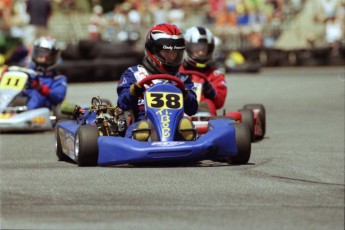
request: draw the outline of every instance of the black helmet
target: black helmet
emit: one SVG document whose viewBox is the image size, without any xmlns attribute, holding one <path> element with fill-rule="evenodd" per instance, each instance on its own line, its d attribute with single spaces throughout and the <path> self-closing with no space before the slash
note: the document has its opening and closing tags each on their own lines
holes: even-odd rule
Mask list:
<svg viewBox="0 0 345 230">
<path fill-rule="evenodd" d="M 154 25 L 148 32 L 146 39 L 145 46 L 145 51 L 144 64 L 150 71 L 158 73 L 167 73 L 173 75 L 177 73 L 183 60 L 183 56 L 185 48 L 185 42 L 183 34 L 180 29 L 176 26 L 168 23 Z"/>
<path fill-rule="evenodd" d="M 212 57 L 215 45 L 214 38 L 212 32 L 208 29 L 204 27 L 198 26 L 188 28 L 185 33 L 186 49 L 187 56 L 185 59 L 186 62 L 193 67 L 200 68 L 205 68 L 209 66 L 212 62 Z"/>
<path fill-rule="evenodd" d="M 41 37 L 34 41 L 32 53 L 32 59 L 34 63 L 38 66 L 44 67 L 48 67 L 52 66 L 56 64 L 60 54 L 60 48 L 59 48 L 56 40 L 52 38 L 48 37 Z"/>
</svg>

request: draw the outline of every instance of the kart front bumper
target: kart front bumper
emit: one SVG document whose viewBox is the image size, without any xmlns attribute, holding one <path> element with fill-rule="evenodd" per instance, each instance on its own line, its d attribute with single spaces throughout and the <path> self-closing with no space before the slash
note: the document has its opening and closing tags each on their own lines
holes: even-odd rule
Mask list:
<svg viewBox="0 0 345 230">
<path fill-rule="evenodd" d="M 50 112 L 49 109 L 45 108 L 38 108 L 40 109 L 31 110 L 23 112 L 18 114 L 5 113 L 0 113 L 0 131 L 23 131 L 48 130 L 52 128 L 52 124 L 50 116 Z"/>
<path fill-rule="evenodd" d="M 237 155 L 237 150 L 235 133 L 235 129 L 232 125 L 227 125 L 226 128 L 212 130 L 194 141 L 182 141 L 160 142 L 143 142 L 127 138 L 103 136 L 99 137 L 98 142 L 99 153 L 98 158 L 98 164 L 102 166 L 122 164 L 159 162 L 178 161 L 196 161 L 218 159 Z"/>
</svg>

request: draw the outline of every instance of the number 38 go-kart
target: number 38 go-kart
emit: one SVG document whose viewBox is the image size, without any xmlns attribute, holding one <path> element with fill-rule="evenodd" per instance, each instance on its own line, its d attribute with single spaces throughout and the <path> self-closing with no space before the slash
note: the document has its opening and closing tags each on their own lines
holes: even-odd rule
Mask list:
<svg viewBox="0 0 345 230">
<path fill-rule="evenodd" d="M 149 126 L 143 129 L 133 129 L 133 136 L 138 136 L 142 132 L 149 132 L 149 138 L 145 141 L 124 137 L 127 127 L 131 124 L 130 116 L 117 107 L 104 103 L 97 97 L 92 99 L 91 107 L 81 107 L 77 105 L 67 105 L 62 108 L 63 113 L 72 115 L 77 119 L 58 122 L 55 128 L 56 132 L 56 153 L 59 160 L 73 160 L 80 166 L 101 166 L 125 164 L 165 163 L 172 162 L 196 162 L 204 160 L 227 161 L 232 164 L 246 164 L 249 160 L 251 153 L 250 131 L 246 125 L 229 120 L 209 120 L 207 132 L 199 136 L 197 130 L 192 126 L 183 130 L 181 124 L 186 123 L 185 119 L 190 119 L 184 115 L 183 95 L 180 89 L 184 88 L 184 84 L 176 77 L 164 74 L 147 76 L 138 84 L 149 86 L 144 92 L 145 108 Z M 180 135 L 182 131 L 193 132 L 193 137 L 186 140 Z"/>
<path fill-rule="evenodd" d="M 40 108 L 29 110 L 26 106 L 26 97 L 21 95 L 23 91 L 25 91 L 30 81 L 30 74 L 37 75 L 35 71 L 21 67 L 12 66 L 3 75 L 0 80 L 0 132 L 5 131 L 43 131 L 52 129 L 56 121 L 57 117 L 54 113 L 47 108 Z"/>
</svg>

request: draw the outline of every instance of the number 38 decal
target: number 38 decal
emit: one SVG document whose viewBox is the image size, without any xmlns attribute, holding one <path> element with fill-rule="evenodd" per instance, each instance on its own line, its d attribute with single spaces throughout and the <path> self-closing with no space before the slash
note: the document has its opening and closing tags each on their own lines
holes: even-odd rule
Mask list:
<svg viewBox="0 0 345 230">
<path fill-rule="evenodd" d="M 146 96 L 147 105 L 152 108 L 159 109 L 178 109 L 182 108 L 183 102 L 183 98 L 181 93 L 174 93 L 154 92 L 148 92 L 147 91 Z"/>
</svg>

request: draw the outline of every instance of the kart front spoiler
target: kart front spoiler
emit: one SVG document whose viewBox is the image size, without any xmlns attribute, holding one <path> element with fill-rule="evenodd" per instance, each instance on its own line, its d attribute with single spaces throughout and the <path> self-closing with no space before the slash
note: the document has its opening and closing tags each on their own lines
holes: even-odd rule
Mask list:
<svg viewBox="0 0 345 230">
<path fill-rule="evenodd" d="M 16 114 L 6 113 L 0 113 L 0 131 L 31 131 L 48 130 L 52 128 L 52 123 L 50 117 L 50 112 L 48 108 L 41 108 L 37 109 L 31 110 Z"/>
<path fill-rule="evenodd" d="M 214 129 L 194 141 L 182 141 L 160 142 L 143 142 L 127 138 L 119 137 L 102 136 L 98 138 L 98 146 L 99 150 L 98 154 L 98 165 L 104 166 L 109 165 L 156 162 L 181 161 L 196 161 L 218 159 L 229 157 L 237 154 L 237 150 L 235 132 L 235 128 L 227 123 L 225 128 L 224 121 L 213 121 L 213 123 L 219 124 L 215 126 L 223 126 L 221 129 L 219 128 Z"/>
</svg>

